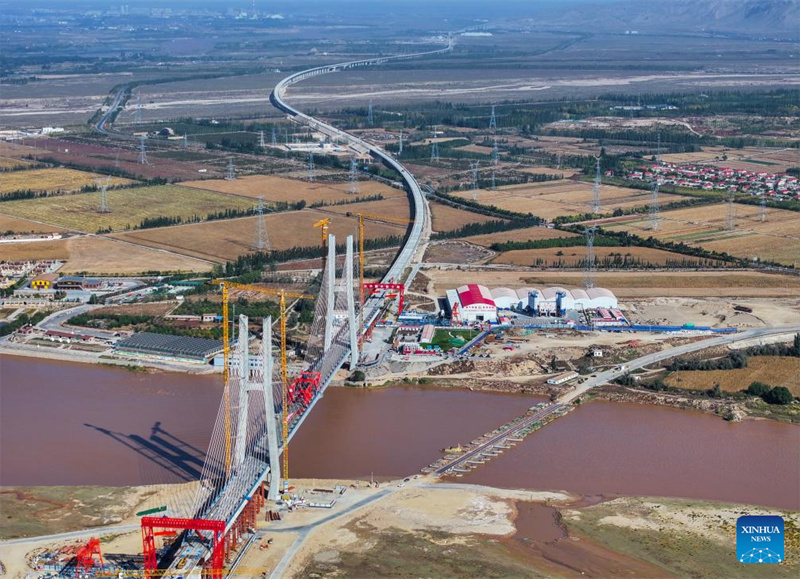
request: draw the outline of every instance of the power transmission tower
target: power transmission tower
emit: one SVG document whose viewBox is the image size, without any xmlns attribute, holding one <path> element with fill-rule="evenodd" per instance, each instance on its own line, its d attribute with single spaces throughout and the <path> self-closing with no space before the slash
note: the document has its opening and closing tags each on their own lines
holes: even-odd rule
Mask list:
<svg viewBox="0 0 800 579">
<path fill-rule="evenodd" d="M 431 163 L 439 163 L 439 150 L 438 143 L 436 140 L 437 131 L 437 127 L 435 125 L 433 131 L 433 136 L 431 146 Z"/>
<path fill-rule="evenodd" d="M 119 150 L 116 150 L 115 155 L 115 167 L 118 168 L 119 168 Z"/>
<path fill-rule="evenodd" d="M 403 135 L 402 131 L 400 131 L 399 136 L 398 155 L 399 156 L 402 154 L 403 150 Z"/>
<path fill-rule="evenodd" d="M 657 146 L 656 157 L 656 161 L 660 166 L 661 160 L 661 137 L 660 130 L 657 135 Z"/>
<path fill-rule="evenodd" d="M 495 110 L 495 105 L 491 105 L 491 114 L 489 124 L 489 129 L 494 130 L 496 130 L 497 126 L 497 122 Z"/>
<path fill-rule="evenodd" d="M 271 145 L 273 146 L 277 146 L 276 130 L 275 126 L 273 126 L 271 130 Z"/>
<path fill-rule="evenodd" d="M 595 157 L 596 161 L 596 174 L 595 178 L 593 182 L 592 201 L 591 207 L 592 213 L 598 214 L 601 208 L 600 201 L 599 191 L 601 179 L 600 172 L 600 162 L 601 156 Z"/>
<path fill-rule="evenodd" d="M 110 211 L 107 200 L 107 189 L 111 178 L 107 177 L 99 183 L 101 188 L 100 204 L 99 211 L 101 213 L 109 213 Z"/>
<path fill-rule="evenodd" d="M 495 171 L 493 168 L 491 175 L 491 188 L 492 190 L 496 190 L 495 175 Z"/>
<path fill-rule="evenodd" d="M 186 133 L 184 133 L 183 140 L 183 148 L 186 149 L 188 148 L 188 137 Z"/>
<path fill-rule="evenodd" d="M 234 164 L 233 157 L 229 157 L 228 162 L 225 179 L 231 181 L 236 179 L 235 167 Z"/>
<path fill-rule="evenodd" d="M 147 138 L 145 135 L 140 135 L 140 141 L 139 164 L 148 164 L 148 162 L 146 150 L 146 146 L 145 142 Z"/>
<path fill-rule="evenodd" d="M 587 249 L 584 279 L 584 287 L 588 289 L 595 287 L 595 270 L 596 266 L 595 262 L 594 243 L 594 239 L 596 230 L 596 226 L 585 227 L 585 233 Z"/>
<path fill-rule="evenodd" d="M 651 196 L 651 202 L 649 210 L 649 219 L 650 229 L 654 231 L 659 229 L 660 225 L 659 204 L 658 197 L 659 189 L 659 185 L 658 181 L 655 181 Z"/>
<path fill-rule="evenodd" d="M 370 126 L 373 125 L 374 121 L 373 110 L 373 101 L 371 98 L 369 102 L 368 113 L 368 117 L 367 121 Z"/>
<path fill-rule="evenodd" d="M 761 222 L 765 222 L 766 220 L 767 214 L 767 210 L 766 199 L 762 198 L 760 201 L 760 203 L 759 218 Z"/>
<path fill-rule="evenodd" d="M 266 144 L 263 130 L 260 131 L 259 140 L 259 146 L 262 150 L 266 148 Z"/>
<path fill-rule="evenodd" d="M 497 166 L 499 159 L 499 153 L 496 136 L 493 141 L 492 156 L 492 161 L 493 165 Z"/>
<path fill-rule="evenodd" d="M 257 218 L 255 234 L 252 249 L 261 252 L 269 251 L 271 249 L 264 214 L 264 203 L 263 198 L 260 198 L 256 211 Z"/>
<path fill-rule="evenodd" d="M 142 111 L 141 96 L 140 92 L 137 92 L 136 104 L 135 115 L 135 123 L 142 123 Z"/>
<path fill-rule="evenodd" d="M 358 165 L 355 157 L 352 157 L 350 163 L 349 185 L 348 189 L 348 193 L 353 194 L 359 194 L 358 171 Z"/>
<path fill-rule="evenodd" d="M 557 169 L 560 170 L 562 165 L 562 153 L 563 152 L 559 151 L 557 153 Z"/>
<path fill-rule="evenodd" d="M 313 153 L 309 153 L 308 168 L 308 178 L 309 182 L 315 181 L 315 169 L 314 158 Z"/>
<path fill-rule="evenodd" d="M 728 194 L 727 207 L 726 226 L 726 230 L 731 231 L 735 229 L 735 213 L 734 196 L 734 192 L 730 191 Z"/>
<path fill-rule="evenodd" d="M 473 161 L 475 162 L 470 162 L 470 166 L 472 174 L 472 196 L 473 200 L 477 200 L 478 178 L 478 173 L 479 161 Z"/>
</svg>

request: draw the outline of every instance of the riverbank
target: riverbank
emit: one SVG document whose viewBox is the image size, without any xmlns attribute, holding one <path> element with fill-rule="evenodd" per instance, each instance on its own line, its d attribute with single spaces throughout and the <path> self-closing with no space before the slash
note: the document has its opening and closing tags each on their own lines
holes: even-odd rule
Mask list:
<svg viewBox="0 0 800 579">
<path fill-rule="evenodd" d="M 260 516 L 257 540 L 242 559 L 237 572 L 253 576 L 281 570 L 281 577 L 386 576 L 402 572 L 403 576 L 455 576 L 514 577 L 587 576 L 618 577 L 633 576 L 762 577 L 764 569 L 757 565 L 740 565 L 735 558 L 735 522 L 740 515 L 779 514 L 785 519 L 786 562 L 770 566 L 770 577 L 791 577 L 797 575 L 800 550 L 800 512 L 738 504 L 656 497 L 582 496 L 564 492 L 505 489 L 469 484 L 442 483 L 426 476 L 403 481 L 395 480 L 372 485 L 356 480 L 299 479 L 292 481 L 298 492 L 339 486 L 347 489 L 332 509 L 302 509 L 285 514 L 281 521 L 267 522 Z M 111 527 L 97 528 L 87 522 L 78 527 L 91 529 L 91 535 L 100 537 L 104 554 L 135 555 L 141 551 L 141 539 L 134 512 L 187 490 L 184 485 L 116 489 L 123 498 L 100 508 L 95 515 L 108 517 Z M 75 548 L 87 540 L 87 536 L 50 537 L 2 545 L 2 561 L 8 578 L 23 578 L 36 555 L 66 546 Z M 4 499 L 31 509 L 30 498 L 43 491 L 34 489 L 5 489 Z M 47 491 L 50 496 L 72 497 L 91 489 L 58 486 Z M 107 489 L 95 488 L 98 497 L 107 496 Z M 74 510 L 84 508 L 73 501 Z"/>
<path fill-rule="evenodd" d="M 72 350 L 67 351 L 44 347 L 30 347 L 7 343 L 0 344 L 0 358 L 8 356 L 84 364 L 119 366 L 125 368 L 140 368 L 150 372 L 167 372 L 194 375 L 221 374 L 221 369 L 209 365 L 174 362 L 168 362 L 145 358 L 125 358 L 103 353 L 80 352 Z"/>
</svg>

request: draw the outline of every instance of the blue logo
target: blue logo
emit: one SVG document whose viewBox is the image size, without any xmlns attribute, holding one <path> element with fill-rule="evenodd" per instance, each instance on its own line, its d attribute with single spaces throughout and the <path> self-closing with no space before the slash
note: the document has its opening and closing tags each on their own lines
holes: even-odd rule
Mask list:
<svg viewBox="0 0 800 579">
<path fill-rule="evenodd" d="M 784 519 L 779 516 L 740 516 L 737 521 L 737 558 L 740 563 L 781 563 L 784 559 Z"/>
</svg>

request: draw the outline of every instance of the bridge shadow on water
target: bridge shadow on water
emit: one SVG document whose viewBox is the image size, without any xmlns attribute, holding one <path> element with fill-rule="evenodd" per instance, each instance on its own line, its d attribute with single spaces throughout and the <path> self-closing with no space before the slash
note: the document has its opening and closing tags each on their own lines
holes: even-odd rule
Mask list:
<svg viewBox="0 0 800 579">
<path fill-rule="evenodd" d="M 84 423 L 86 427 L 94 429 L 119 443 L 138 454 L 142 457 L 160 467 L 180 481 L 187 482 L 199 479 L 205 460 L 205 452 L 162 428 L 160 420 L 151 427 L 150 435 L 146 438 L 138 434 L 125 434 L 117 432 L 95 425 Z"/>
</svg>

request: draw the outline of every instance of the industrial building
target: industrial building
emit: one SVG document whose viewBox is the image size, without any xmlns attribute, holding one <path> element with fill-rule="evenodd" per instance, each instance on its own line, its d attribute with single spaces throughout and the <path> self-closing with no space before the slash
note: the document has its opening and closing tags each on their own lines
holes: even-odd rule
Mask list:
<svg viewBox="0 0 800 579">
<path fill-rule="evenodd" d="M 219 340 L 145 332 L 141 332 L 115 344 L 115 352 L 124 355 L 140 355 L 183 361 L 208 363 L 217 354 L 223 350 L 223 342 Z"/>
<path fill-rule="evenodd" d="M 476 284 L 467 284 L 455 290 L 446 290 L 448 314 L 452 319 L 463 323 L 486 322 L 496 322 L 498 318 L 498 310 L 530 311 L 536 315 L 555 316 L 563 316 L 566 311 L 573 310 L 588 312 L 600 310 L 604 313 L 592 316 L 605 322 L 626 321 L 618 309 L 618 300 L 612 291 L 603 288 L 579 289 L 568 290 L 562 287 L 550 287 L 542 289 L 527 287 L 516 289 L 501 287 L 488 290 L 485 286 Z"/>
<path fill-rule="evenodd" d="M 449 314 L 454 321 L 465 323 L 486 322 L 497 322 L 497 307 L 490 291 L 484 286 L 476 284 L 466 284 L 455 290 L 447 290 L 446 295 Z"/>
<path fill-rule="evenodd" d="M 555 376 L 547 379 L 547 383 L 551 385 L 556 385 L 564 383 L 573 380 L 579 376 L 578 372 L 570 371 Z"/>
<path fill-rule="evenodd" d="M 101 288 L 103 284 L 101 280 L 94 278 L 88 278 L 79 276 L 61 277 L 55 284 L 56 289 L 63 290 L 96 290 Z"/>
</svg>

